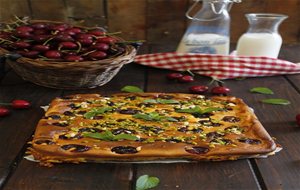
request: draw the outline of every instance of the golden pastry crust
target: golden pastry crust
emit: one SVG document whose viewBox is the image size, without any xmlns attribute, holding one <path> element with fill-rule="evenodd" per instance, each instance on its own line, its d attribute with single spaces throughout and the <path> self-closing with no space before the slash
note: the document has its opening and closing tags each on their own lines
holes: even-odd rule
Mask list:
<svg viewBox="0 0 300 190">
<path fill-rule="evenodd" d="M 54 99 L 45 115 L 39 122 L 29 152 L 44 165 L 51 165 L 51 163 L 70 162 L 76 163 L 83 162 L 122 161 L 176 160 L 235 160 L 235 159 L 269 154 L 276 149 L 276 144 L 263 127 L 249 107 L 240 99 L 233 97 L 212 97 L 208 99 L 203 96 L 189 94 L 169 93 L 121 93 L 107 97 L 96 94 L 80 94 Z"/>
</svg>

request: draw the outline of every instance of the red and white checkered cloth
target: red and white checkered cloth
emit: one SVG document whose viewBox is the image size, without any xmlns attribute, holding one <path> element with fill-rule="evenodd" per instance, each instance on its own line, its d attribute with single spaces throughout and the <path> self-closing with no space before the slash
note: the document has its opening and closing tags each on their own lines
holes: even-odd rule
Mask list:
<svg viewBox="0 0 300 190">
<path fill-rule="evenodd" d="M 208 76 L 217 79 L 229 79 L 233 78 L 254 77 L 260 77 L 267 76 L 280 75 L 293 74 L 300 73 L 300 63 L 296 64 L 288 61 L 265 57 L 259 57 L 224 55 L 199 54 L 189 53 L 177 53 L 159 53 L 139 55 L 135 57 L 135 62 L 140 64 L 157 68 L 168 69 L 178 71 L 185 71 L 189 70 L 200 75 Z"/>
</svg>

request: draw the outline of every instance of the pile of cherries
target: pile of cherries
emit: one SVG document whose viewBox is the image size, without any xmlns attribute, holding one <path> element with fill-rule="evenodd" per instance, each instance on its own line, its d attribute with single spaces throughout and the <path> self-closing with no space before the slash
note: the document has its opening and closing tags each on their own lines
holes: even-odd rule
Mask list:
<svg viewBox="0 0 300 190">
<path fill-rule="evenodd" d="M 19 99 L 15 99 L 17 100 L 14 100 L 9 103 L 0 103 L 0 117 L 3 117 L 9 115 L 11 112 L 9 108 L 6 108 L 9 107 L 10 107 L 14 109 L 26 109 L 30 107 L 31 106 L 30 102 L 29 102 L 25 100 Z M 6 105 L 7 107 L 5 107 Z"/>
<path fill-rule="evenodd" d="M 181 83 L 189 83 L 194 81 L 194 77 L 191 75 L 186 75 L 176 72 L 174 73 L 170 73 L 166 75 L 167 79 L 177 81 Z M 191 86 L 189 89 L 190 92 L 193 93 L 198 94 L 202 94 L 208 91 L 209 89 L 209 87 L 205 85 L 194 85 L 196 86 Z M 228 94 L 230 91 L 230 89 L 224 86 L 216 86 L 211 89 L 211 93 L 214 94 L 219 95 L 224 94 Z"/>
<path fill-rule="evenodd" d="M 6 25 L 0 32 L 0 47 L 28 58 L 37 59 L 37 58 L 49 60 L 73 62 L 78 61 L 92 61 L 106 59 L 120 54 L 124 52 L 125 43 L 122 43 L 119 38 L 118 38 L 112 34 L 106 33 L 101 27 L 87 28 L 82 28 L 63 23 L 38 22 L 32 23 L 17 22 L 12 24 Z"/>
</svg>

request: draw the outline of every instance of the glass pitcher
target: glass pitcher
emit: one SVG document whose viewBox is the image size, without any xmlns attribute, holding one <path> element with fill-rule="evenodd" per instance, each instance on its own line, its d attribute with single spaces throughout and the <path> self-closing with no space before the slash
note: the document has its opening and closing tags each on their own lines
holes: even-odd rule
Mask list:
<svg viewBox="0 0 300 190">
<path fill-rule="evenodd" d="M 192 21 L 184 35 L 176 51 L 176 52 L 187 53 L 195 53 L 218 54 L 225 54 L 225 55 L 229 53 L 230 35 L 230 19 L 229 12 L 233 2 L 241 2 L 241 0 L 197 0 L 186 13 L 186 17 L 192 20 Z M 202 7 L 194 16 L 190 16 L 190 12 L 195 8 L 197 4 L 201 2 L 202 1 Z"/>
<path fill-rule="evenodd" d="M 282 44 L 282 39 L 278 31 L 279 26 L 288 16 L 280 14 L 261 13 L 246 14 L 246 18 L 247 18 L 249 22 L 249 26 L 248 31 L 239 38 L 237 48 L 237 55 L 252 56 L 264 56 L 268 57 L 277 58 Z"/>
</svg>

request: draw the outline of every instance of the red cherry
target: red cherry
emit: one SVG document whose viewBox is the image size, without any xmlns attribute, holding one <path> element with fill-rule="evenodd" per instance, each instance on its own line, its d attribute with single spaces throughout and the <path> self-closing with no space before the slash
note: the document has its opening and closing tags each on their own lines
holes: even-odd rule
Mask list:
<svg viewBox="0 0 300 190">
<path fill-rule="evenodd" d="M 50 51 L 46 51 L 44 54 L 44 56 L 50 59 L 58 59 L 62 57 L 60 56 L 62 56 L 60 52 L 56 50 L 48 50 Z"/>
<path fill-rule="evenodd" d="M 230 89 L 226 87 L 222 86 L 216 86 L 218 87 L 214 87 L 211 89 L 211 93 L 214 94 L 218 95 L 219 94 L 226 94 L 230 92 Z"/>
<path fill-rule="evenodd" d="M 108 37 L 101 37 L 96 40 L 99 42 L 111 44 L 116 42 L 119 41 L 115 38 L 107 36 Z"/>
<path fill-rule="evenodd" d="M 14 100 L 11 102 L 11 106 L 16 109 L 25 109 L 30 107 L 31 106 L 30 102 L 29 102 L 25 100 Z"/>
<path fill-rule="evenodd" d="M 83 34 L 78 34 L 76 35 L 76 39 L 93 39 L 93 35 L 92 34 L 82 33 Z"/>
<path fill-rule="evenodd" d="M 32 28 L 37 29 L 42 29 L 46 28 L 48 24 L 47 23 L 39 22 L 35 22 L 37 23 L 32 23 L 31 26 Z"/>
<path fill-rule="evenodd" d="M 34 30 L 33 34 L 36 35 L 44 35 L 48 33 L 48 31 L 44 29 L 36 29 L 38 30 Z"/>
<path fill-rule="evenodd" d="M 25 31 L 20 31 L 16 30 L 15 32 L 14 30 L 14 34 L 16 37 L 23 38 L 29 38 L 33 35 L 29 32 Z"/>
<path fill-rule="evenodd" d="M 50 36 L 45 34 L 38 34 L 40 35 L 36 35 L 32 36 L 32 39 L 37 42 L 41 42 L 45 41 L 50 38 Z"/>
<path fill-rule="evenodd" d="M 89 48 L 93 50 L 93 49 L 102 50 L 100 51 L 105 51 L 109 49 L 109 45 L 105 43 L 97 43 L 93 45 Z"/>
<path fill-rule="evenodd" d="M 195 79 L 191 76 L 189 75 L 186 75 L 182 76 L 182 77 L 178 79 L 178 81 L 184 83 L 193 82 L 194 80 Z"/>
<path fill-rule="evenodd" d="M 106 58 L 107 54 L 105 52 L 101 51 L 96 51 L 91 53 L 87 56 L 90 58 L 94 60 L 95 59 L 102 59 Z"/>
<path fill-rule="evenodd" d="M 64 31 L 65 30 L 70 26 L 66 24 L 54 24 L 56 25 L 51 25 L 47 28 L 54 31 Z"/>
<path fill-rule="evenodd" d="M 189 90 L 191 93 L 200 94 L 201 94 L 207 91 L 208 90 L 208 86 L 200 85 L 196 85 L 198 86 L 193 86 L 189 88 Z"/>
<path fill-rule="evenodd" d="M 299 127 L 300 125 L 300 114 L 297 114 L 296 117 L 296 121 Z"/>
<path fill-rule="evenodd" d="M 59 34 L 54 37 L 55 40 L 64 42 L 69 41 L 74 41 L 74 38 L 73 40 L 72 36 L 65 34 Z"/>
<path fill-rule="evenodd" d="M 32 58 L 37 58 L 39 54 L 39 52 L 34 50 L 30 50 L 32 51 L 19 51 L 18 53 L 25 57 Z"/>
<path fill-rule="evenodd" d="M 69 49 L 73 49 L 77 48 L 78 45 L 76 43 L 72 42 L 63 42 L 59 43 L 59 49 L 64 48 Z"/>
<path fill-rule="evenodd" d="M 95 36 L 101 36 L 105 35 L 105 32 L 101 30 L 92 30 L 87 33 L 90 34 L 91 34 Z"/>
<path fill-rule="evenodd" d="M 169 75 L 168 73 L 166 77 L 171 80 L 175 80 L 183 77 L 184 76 L 180 73 L 169 73 Z"/>
<path fill-rule="evenodd" d="M 2 107 L 0 107 L 0 117 L 3 117 L 9 115 L 10 113 L 9 109 Z"/>
<path fill-rule="evenodd" d="M 32 27 L 28 26 L 18 26 L 20 27 L 16 27 L 15 30 L 21 32 L 32 32 L 34 29 Z"/>
<path fill-rule="evenodd" d="M 64 31 L 64 33 L 72 36 L 82 32 L 83 31 L 79 28 L 77 28 L 73 27 L 75 28 L 70 28 Z"/>
<path fill-rule="evenodd" d="M 91 39 L 86 38 L 83 38 L 76 40 L 83 45 L 89 46 L 89 45 L 93 44 L 93 40 Z"/>
<path fill-rule="evenodd" d="M 17 41 L 19 42 L 15 42 L 10 45 L 13 47 L 19 49 L 25 49 L 30 47 L 31 46 L 28 42 L 22 41 Z"/>
<path fill-rule="evenodd" d="M 32 48 L 32 49 L 37 51 L 42 52 L 46 51 L 50 49 L 50 47 L 46 45 L 42 45 L 36 44 L 38 45 L 34 45 Z"/>
<path fill-rule="evenodd" d="M 81 56 L 75 55 L 68 55 L 64 57 L 64 60 L 68 61 L 73 62 L 83 61 L 83 58 Z"/>
</svg>

